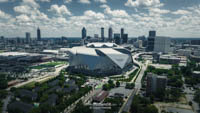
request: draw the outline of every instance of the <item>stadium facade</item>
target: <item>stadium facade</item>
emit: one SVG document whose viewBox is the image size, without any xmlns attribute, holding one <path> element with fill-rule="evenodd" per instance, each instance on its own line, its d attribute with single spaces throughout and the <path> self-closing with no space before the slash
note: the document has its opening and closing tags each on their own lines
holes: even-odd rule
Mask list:
<svg viewBox="0 0 200 113">
<path fill-rule="evenodd" d="M 133 62 L 131 54 L 132 53 L 128 50 L 113 43 L 90 43 L 85 46 L 74 47 L 68 51 L 69 57 L 69 68 L 68 66 L 69 71 L 77 73 L 81 73 L 89 75 L 101 75 L 106 76 L 111 75 L 120 74 L 128 70 L 133 67 Z"/>
</svg>

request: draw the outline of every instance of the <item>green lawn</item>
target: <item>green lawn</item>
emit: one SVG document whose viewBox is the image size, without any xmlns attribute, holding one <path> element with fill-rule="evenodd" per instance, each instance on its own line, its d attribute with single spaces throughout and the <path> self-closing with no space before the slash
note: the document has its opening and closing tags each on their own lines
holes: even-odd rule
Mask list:
<svg viewBox="0 0 200 113">
<path fill-rule="evenodd" d="M 27 89 L 31 88 L 30 89 L 35 87 L 35 83 L 37 82 L 34 81 L 32 82 L 31 82 L 23 86 L 20 87 L 23 88 L 29 88 Z"/>
<path fill-rule="evenodd" d="M 0 49 L 0 53 L 3 53 L 5 51 L 1 50 Z"/>
<path fill-rule="evenodd" d="M 31 69 L 41 69 L 50 67 L 54 67 L 58 65 L 65 64 L 68 62 L 48 62 L 50 63 L 43 64 L 36 66 L 32 66 Z"/>
</svg>

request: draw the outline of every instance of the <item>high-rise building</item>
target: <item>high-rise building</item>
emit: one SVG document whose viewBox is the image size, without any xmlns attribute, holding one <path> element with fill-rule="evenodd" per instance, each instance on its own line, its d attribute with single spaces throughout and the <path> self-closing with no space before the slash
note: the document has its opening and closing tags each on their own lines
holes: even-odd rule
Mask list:
<svg viewBox="0 0 200 113">
<path fill-rule="evenodd" d="M 101 38 L 104 43 L 104 28 L 102 26 L 101 31 Z"/>
<path fill-rule="evenodd" d="M 122 40 L 122 42 L 123 44 L 128 43 L 128 34 L 124 34 Z"/>
<path fill-rule="evenodd" d="M 147 43 L 146 38 L 145 36 L 139 36 L 138 39 L 139 40 L 143 41 L 142 42 L 142 46 L 145 47 L 146 47 Z"/>
<path fill-rule="evenodd" d="M 31 36 L 29 32 L 26 32 L 26 43 L 29 43 L 31 39 Z"/>
<path fill-rule="evenodd" d="M 165 76 L 158 76 L 151 73 L 148 73 L 147 76 L 147 86 L 146 91 L 147 95 L 149 95 L 165 91 L 165 90 L 167 83 L 167 77 Z"/>
<path fill-rule="evenodd" d="M 85 39 L 87 36 L 87 32 L 85 27 L 83 27 L 82 30 L 82 39 Z"/>
<path fill-rule="evenodd" d="M 149 37 L 156 37 L 156 31 L 149 31 Z"/>
<path fill-rule="evenodd" d="M 38 26 L 37 33 L 37 40 L 40 41 L 41 41 L 41 32 L 39 27 Z"/>
<path fill-rule="evenodd" d="M 108 37 L 111 42 L 113 35 L 113 31 L 111 27 L 110 26 L 108 33 Z"/>
<path fill-rule="evenodd" d="M 154 48 L 154 52 L 158 52 L 167 53 L 171 52 L 170 43 L 171 45 L 171 39 L 168 37 L 156 37 L 155 39 Z"/>
<path fill-rule="evenodd" d="M 98 40 L 99 36 L 98 34 L 94 34 L 94 38 L 97 38 Z"/>
<path fill-rule="evenodd" d="M 154 46 L 156 35 L 156 31 L 149 31 L 149 36 L 147 40 L 147 51 L 154 51 Z"/>
<path fill-rule="evenodd" d="M 119 45 L 121 44 L 120 34 L 116 33 L 115 32 L 114 37 L 115 43 Z"/>
<path fill-rule="evenodd" d="M 124 32 L 124 28 L 121 28 L 121 40 L 123 40 Z"/>
</svg>

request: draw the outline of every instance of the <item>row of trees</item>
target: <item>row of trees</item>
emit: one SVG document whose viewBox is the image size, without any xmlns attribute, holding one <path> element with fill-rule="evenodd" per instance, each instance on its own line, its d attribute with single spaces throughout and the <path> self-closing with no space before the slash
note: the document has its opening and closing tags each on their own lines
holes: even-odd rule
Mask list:
<svg viewBox="0 0 200 113">
<path fill-rule="evenodd" d="M 139 97 L 141 96 L 137 95 L 135 96 L 134 96 L 131 106 L 131 113 L 158 113 L 158 109 L 153 105 L 151 103 L 150 99 L 145 98 L 143 97 Z"/>
</svg>

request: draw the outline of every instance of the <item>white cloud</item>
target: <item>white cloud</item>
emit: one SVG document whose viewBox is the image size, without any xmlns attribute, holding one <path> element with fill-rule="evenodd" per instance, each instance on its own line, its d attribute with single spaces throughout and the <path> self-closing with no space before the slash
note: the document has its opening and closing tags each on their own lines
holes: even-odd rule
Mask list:
<svg viewBox="0 0 200 113">
<path fill-rule="evenodd" d="M 106 3 L 107 3 L 107 0 L 94 0 L 95 2 Z"/>
<path fill-rule="evenodd" d="M 33 8 L 39 8 L 40 7 L 38 3 L 34 0 L 23 0 L 22 4 L 25 5 L 27 5 Z"/>
<path fill-rule="evenodd" d="M 8 2 L 10 0 L 0 0 L 0 3 L 4 2 Z"/>
<path fill-rule="evenodd" d="M 55 4 L 53 6 L 52 4 L 49 10 L 49 11 L 57 13 L 55 14 L 59 16 L 67 15 L 71 15 L 71 13 L 65 5 L 57 6 L 59 5 Z"/>
<path fill-rule="evenodd" d="M 32 8 L 26 5 L 22 5 L 20 6 L 16 6 L 14 7 L 14 11 L 19 13 L 30 14 L 32 10 Z"/>
<path fill-rule="evenodd" d="M 161 0 L 138 0 L 132 1 L 134 0 L 128 0 L 125 4 L 126 6 L 131 7 L 152 7 L 153 6 L 158 7 L 164 5 L 159 1 Z"/>
<path fill-rule="evenodd" d="M 9 19 L 11 16 L 8 14 L 7 14 L 4 12 L 0 10 L 0 19 Z"/>
<path fill-rule="evenodd" d="M 171 11 L 163 9 L 157 8 L 150 8 L 149 11 L 154 13 L 161 14 L 166 14 L 170 12 Z"/>
<path fill-rule="evenodd" d="M 86 4 L 90 4 L 91 3 L 90 0 L 79 0 L 80 3 Z"/>
<path fill-rule="evenodd" d="M 38 0 L 36 1 L 45 2 L 51 2 L 51 0 Z"/>
<path fill-rule="evenodd" d="M 111 10 L 111 8 L 107 5 L 101 5 L 101 8 L 105 8 L 104 11 L 104 13 L 114 17 L 121 17 L 121 18 L 125 17 L 129 17 L 128 13 L 124 10 L 117 10 L 119 9 L 115 10 Z"/>
<path fill-rule="evenodd" d="M 31 20 L 27 15 L 21 14 L 23 15 L 16 16 L 17 21 L 22 22 L 30 22 Z"/>
<path fill-rule="evenodd" d="M 85 10 L 84 15 L 90 17 L 97 19 L 104 19 L 105 17 L 104 18 L 104 14 L 100 13 L 97 13 L 91 10 L 87 10 L 89 11 L 86 11 Z"/>
<path fill-rule="evenodd" d="M 174 12 L 172 12 L 172 14 L 179 15 L 191 14 L 190 13 L 190 12 L 186 10 L 182 10 L 180 9 Z"/>
<path fill-rule="evenodd" d="M 64 3 L 68 3 L 72 2 L 72 0 L 64 0 Z"/>
</svg>

